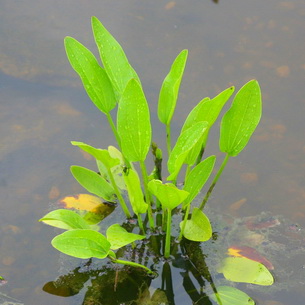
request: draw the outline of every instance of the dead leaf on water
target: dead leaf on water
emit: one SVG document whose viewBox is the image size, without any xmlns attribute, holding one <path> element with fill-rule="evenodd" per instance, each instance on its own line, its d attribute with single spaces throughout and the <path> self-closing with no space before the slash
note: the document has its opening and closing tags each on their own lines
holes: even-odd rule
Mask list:
<svg viewBox="0 0 305 305">
<path fill-rule="evenodd" d="M 284 78 L 289 76 L 290 74 L 290 70 L 289 66 L 285 65 L 281 66 L 277 68 L 276 67 L 276 72 L 278 76 Z"/>
<path fill-rule="evenodd" d="M 58 198 L 60 196 L 60 192 L 58 188 L 55 186 L 53 186 L 49 192 L 48 196 L 49 198 L 49 199 L 53 200 Z"/>
<path fill-rule="evenodd" d="M 67 103 L 62 103 L 60 104 L 54 105 L 55 111 L 60 115 L 76 117 L 81 115 L 81 113 L 77 110 Z"/>
<path fill-rule="evenodd" d="M 167 3 L 164 8 L 165 10 L 169 10 L 175 7 L 176 6 L 176 2 L 175 1 L 171 1 Z"/>
</svg>

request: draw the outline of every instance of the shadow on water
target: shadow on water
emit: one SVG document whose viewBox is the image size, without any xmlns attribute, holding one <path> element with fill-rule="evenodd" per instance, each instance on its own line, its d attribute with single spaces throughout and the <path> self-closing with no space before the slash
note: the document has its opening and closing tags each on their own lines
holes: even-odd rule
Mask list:
<svg viewBox="0 0 305 305">
<path fill-rule="evenodd" d="M 58 296 L 65 297 L 74 296 L 79 294 L 81 296 L 83 305 L 96 304 L 111 304 L 115 305 L 124 304 L 134 305 L 141 304 L 168 304 L 170 305 L 181 304 L 181 298 L 187 302 L 190 298 L 193 304 L 204 305 L 208 305 L 212 304 L 206 292 L 216 292 L 217 291 L 208 267 L 205 262 L 205 256 L 200 247 L 200 243 L 187 241 L 185 240 L 181 245 L 177 245 L 170 260 L 166 261 L 157 256 L 153 256 L 154 267 L 158 269 L 159 274 L 157 278 L 148 277 L 143 271 L 133 268 L 117 269 L 108 264 L 96 269 L 91 266 L 95 263 L 90 259 L 83 266 L 79 266 L 69 271 L 54 281 L 50 281 L 44 285 L 43 290 L 48 293 Z M 174 284 L 172 269 L 177 269 L 174 276 L 180 275 L 181 288 L 177 289 Z M 137 261 L 144 261 L 146 253 L 143 248 L 137 251 Z M 160 250 L 163 237 L 150 236 L 158 245 Z M 147 266 L 151 260 L 145 262 Z"/>
</svg>

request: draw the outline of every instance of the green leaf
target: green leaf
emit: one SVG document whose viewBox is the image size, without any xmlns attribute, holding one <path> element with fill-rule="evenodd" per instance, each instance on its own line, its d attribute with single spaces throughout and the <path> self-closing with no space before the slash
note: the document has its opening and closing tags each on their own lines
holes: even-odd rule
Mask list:
<svg viewBox="0 0 305 305">
<path fill-rule="evenodd" d="M 110 112 L 116 105 L 116 100 L 114 92 L 110 81 L 105 71 L 98 63 L 95 57 L 89 50 L 76 40 L 71 37 L 66 37 L 64 41 L 65 45 L 66 53 L 72 67 L 79 75 L 81 79 L 85 89 L 88 95 L 97 108 L 101 111 L 106 114 Z"/>
<path fill-rule="evenodd" d="M 71 172 L 74 177 L 79 183 L 81 185 L 88 191 L 108 201 L 110 201 L 114 202 L 114 197 L 115 193 L 112 186 L 102 177 L 98 174 L 93 171 L 83 167 L 77 166 L 71 166 Z"/>
<path fill-rule="evenodd" d="M 128 84 L 119 103 L 117 118 L 117 128 L 121 141 L 122 154 L 131 162 L 144 161 L 150 148 L 151 140 L 151 128 L 149 108 L 143 91 L 139 83 L 133 78 Z"/>
<path fill-rule="evenodd" d="M 167 208 L 171 210 L 175 208 L 182 202 L 186 199 L 189 194 L 189 192 L 182 190 L 178 189 L 175 185 L 169 183 L 167 184 L 163 184 L 161 180 L 152 179 L 148 184 L 148 188 L 151 193 L 158 198 L 162 205 L 163 209 Z"/>
<path fill-rule="evenodd" d="M 212 235 L 212 228 L 210 222 L 208 218 L 200 209 L 196 208 L 193 209 L 192 215 L 190 220 L 187 220 L 185 228 L 183 233 L 184 237 L 190 240 L 195 241 L 201 242 L 206 241 L 210 239 Z M 180 224 L 180 228 L 182 229 L 183 220 Z"/>
<path fill-rule="evenodd" d="M 146 213 L 148 206 L 144 199 L 139 178 L 135 170 L 131 169 L 127 169 L 127 172 L 123 175 L 125 183 L 127 187 L 128 194 L 131 205 L 134 212 L 137 216 L 140 213 Z"/>
<path fill-rule="evenodd" d="M 221 151 L 226 153 L 230 156 L 237 156 L 247 144 L 251 136 L 255 130 L 261 118 L 262 110 L 261 94 L 259 85 L 256 80 L 252 80 L 241 88 L 235 97 L 231 107 L 224 116 L 221 123 L 220 135 L 220 139 L 219 143 Z"/>
<path fill-rule="evenodd" d="M 208 129 L 214 124 L 226 102 L 227 102 L 233 93 L 235 89 L 234 87 L 229 87 L 212 99 L 205 98 L 196 106 L 193 109 L 189 114 L 182 128 L 182 132 L 189 128 L 197 122 L 204 121 L 208 122 Z"/>
<path fill-rule="evenodd" d="M 90 227 L 87 223 L 80 215 L 73 211 L 61 209 L 57 209 L 57 210 L 52 211 L 44 216 L 39 221 L 43 222 L 48 225 L 67 230 L 78 229 L 90 229 Z"/>
<path fill-rule="evenodd" d="M 118 224 L 113 224 L 108 228 L 106 233 L 107 239 L 110 242 L 112 251 L 120 248 L 135 241 L 144 239 L 146 237 L 143 235 L 141 235 L 127 232 L 125 229 Z"/>
<path fill-rule="evenodd" d="M 250 283 L 258 285 L 266 286 L 273 285 L 274 281 L 273 277 L 269 270 L 261 263 L 242 257 L 228 257 L 224 259 L 220 272 L 222 272 L 226 279 L 235 282 L 241 282 Z"/>
<path fill-rule="evenodd" d="M 117 92 L 118 98 L 122 95 L 130 79 L 135 78 L 140 84 L 140 80 L 137 74 L 129 63 L 127 58 L 121 46 L 96 17 L 92 17 L 92 27 L 95 40 L 97 46 L 99 51 L 102 62 L 107 73 L 110 79 L 113 86 Z"/>
<path fill-rule="evenodd" d="M 191 127 L 186 130 L 182 133 L 180 135 L 177 140 L 176 144 L 173 149 L 169 157 L 167 165 L 170 176 L 166 179 L 171 180 L 175 180 L 188 154 L 191 150 L 202 137 L 207 128 L 207 122 L 198 122 Z"/>
<path fill-rule="evenodd" d="M 228 286 L 221 286 L 217 287 L 217 295 L 213 293 L 210 297 L 220 305 L 255 305 L 255 304 L 254 300 L 245 293 L 242 291 L 236 288 Z"/>
<path fill-rule="evenodd" d="M 108 150 L 102 149 L 98 149 L 91 146 L 83 142 L 71 141 L 71 144 L 75 146 L 77 146 L 84 151 L 90 154 L 95 158 L 98 160 L 100 160 L 105 166 L 105 167 L 110 169 L 111 168 L 119 164 L 120 164 L 120 160 L 117 158 L 112 158 Z"/>
<path fill-rule="evenodd" d="M 170 71 L 164 80 L 161 89 L 159 97 L 158 110 L 158 117 L 161 122 L 166 125 L 169 125 L 175 110 L 180 85 L 183 75 L 185 67 L 188 54 L 188 50 L 182 50 L 175 60 L 172 65 Z"/>
<path fill-rule="evenodd" d="M 105 236 L 98 232 L 93 230 L 88 230 L 77 229 L 73 230 L 67 231 L 55 237 L 51 242 L 52 246 L 61 252 L 68 255 L 79 258 L 84 259 L 95 257 L 101 259 L 105 258 L 107 256 L 110 249 L 110 244 L 107 240 Z"/>
<path fill-rule="evenodd" d="M 201 190 L 203 186 L 204 186 L 210 175 L 211 174 L 215 164 L 216 158 L 215 156 L 211 156 L 206 159 L 193 168 L 186 178 L 185 183 L 183 189 L 184 190 L 189 192 L 189 195 L 183 204 L 183 208 L 187 205 L 191 203 Z"/>
</svg>

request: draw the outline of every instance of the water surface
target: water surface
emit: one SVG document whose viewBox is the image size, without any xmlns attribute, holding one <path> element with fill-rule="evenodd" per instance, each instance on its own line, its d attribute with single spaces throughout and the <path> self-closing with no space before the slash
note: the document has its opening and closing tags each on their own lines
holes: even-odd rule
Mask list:
<svg viewBox="0 0 305 305">
<path fill-rule="evenodd" d="M 53 230 L 36 222 L 39 218 L 47 212 L 52 204 L 65 195 L 81 193 L 82 189 L 70 176 L 69 165 L 76 164 L 94 168 L 94 160 L 88 160 L 76 149 L 70 146 L 69 140 L 78 140 L 102 147 L 113 144 L 113 138 L 105 120 L 90 102 L 66 59 L 63 46 L 63 38 L 67 35 L 77 38 L 97 54 L 91 32 L 90 17 L 95 14 L 122 44 L 131 62 L 141 77 L 152 111 L 155 140 L 165 149 L 163 126 L 156 119 L 157 100 L 160 86 L 175 56 L 184 48 L 189 49 L 189 58 L 173 126 L 173 136 L 177 136 L 187 114 L 193 106 L 206 96 L 212 97 L 232 84 L 239 88 L 247 81 L 255 77 L 260 82 L 263 95 L 264 110 L 261 124 L 247 148 L 238 158 L 232 158 L 210 202 L 218 210 L 236 217 L 255 215 L 267 210 L 276 215 L 280 214 L 293 222 L 305 227 L 304 156 L 305 148 L 304 127 L 304 110 L 305 56 L 304 49 L 305 9 L 302 1 L 240 1 L 234 0 L 214 2 L 206 0 L 174 1 L 139 1 L 135 0 L 113 1 L 32 1 L 20 2 L 3 0 L 0 14 L 0 129 L 1 135 L 0 158 L 0 231 L 0 272 L 9 282 L 0 290 L 27 304 L 77 304 L 73 298 L 62 298 L 53 296 L 42 291 L 43 284 L 55 279 L 59 275 L 60 261 L 58 253 L 50 247 L 50 241 L 54 235 Z M 257 293 L 251 294 L 262 305 L 266 305 L 273 300 L 280 304 L 301 305 L 300 295 L 288 292 L 263 298 Z M 217 152 L 218 125 L 211 132 L 208 154 Z M 188 295 L 175 298 L 176 304 L 192 304 Z M 181 277 L 174 274 L 173 286 L 177 289 L 182 286 Z M 232 208 L 239 199 L 245 203 L 237 211 Z M 296 282 L 296 291 L 305 284 Z"/>
</svg>

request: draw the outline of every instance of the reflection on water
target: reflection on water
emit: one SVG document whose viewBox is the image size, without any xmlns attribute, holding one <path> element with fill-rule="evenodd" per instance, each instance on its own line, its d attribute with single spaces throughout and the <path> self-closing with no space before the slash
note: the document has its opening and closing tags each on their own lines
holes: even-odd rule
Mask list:
<svg viewBox="0 0 305 305">
<path fill-rule="evenodd" d="M 225 286 L 235 286 L 257 300 L 280 300 L 283 294 L 300 299 L 304 294 L 301 287 L 304 283 L 303 259 L 305 254 L 304 242 L 305 238 L 304 229 L 280 216 L 275 216 L 270 213 L 262 213 L 255 217 L 248 217 L 235 219 L 229 215 L 221 215 L 208 208 L 207 212 L 212 221 L 214 229 L 213 239 L 205 244 L 184 240 L 179 244 L 174 242 L 170 260 L 164 260 L 162 254 L 165 241 L 165 235 L 151 235 L 148 241 L 140 242 L 135 249 L 128 247 L 119 250 L 118 255 L 124 259 L 136 261 L 156 271 L 159 275 L 154 278 L 150 277 L 144 272 L 136 268 L 119 267 L 96 259 L 84 261 L 69 258 L 62 255 L 62 266 L 61 274 L 56 280 L 48 282 L 43 286 L 43 290 L 49 294 L 61 297 L 75 296 L 70 304 L 118 304 L 159 304 L 198 304 L 202 305 L 217 304 L 211 299 L 211 295 L 217 292 L 218 287 Z M 225 279 L 219 271 L 219 267 L 228 255 L 228 248 L 242 250 L 240 253 L 254 260 L 263 262 L 271 271 L 277 281 L 270 287 L 233 283 Z M 181 219 L 182 215 L 176 214 L 176 219 Z M 132 231 L 132 224 L 125 228 Z"/>
<path fill-rule="evenodd" d="M 190 55 L 173 126 L 173 136 L 177 135 L 189 110 L 205 96 L 214 96 L 232 83 L 238 87 L 251 78 L 257 78 L 262 86 L 264 105 L 263 119 L 253 141 L 238 159 L 232 159 L 218 185 L 211 203 L 223 213 L 229 213 L 238 219 L 242 216 L 256 215 L 268 210 L 274 215 L 282 214 L 287 219 L 305 226 L 304 183 L 305 158 L 304 117 L 305 106 L 304 95 L 305 70 L 304 35 L 305 11 L 302 0 L 257 2 L 249 1 L 215 1 L 183 0 L 158 2 L 94 0 L 90 1 L 68 0 L 64 2 L 43 0 L 39 1 L 15 2 L 4 0 L 1 5 L 0 18 L 0 130 L 1 134 L 0 155 L 0 237 L 0 274 L 9 282 L 0 291 L 27 304 L 71 304 L 71 298 L 58 298 L 42 291 L 43 284 L 58 277 L 59 261 L 57 252 L 53 251 L 49 243 L 54 234 L 36 221 L 49 210 L 49 203 L 67 195 L 84 192 L 73 180 L 69 172 L 69 165 L 91 163 L 69 144 L 69 140 L 79 140 L 103 147 L 113 143 L 111 133 L 102 117 L 89 102 L 66 59 L 62 42 L 65 35 L 73 35 L 96 53 L 89 25 L 90 16 L 95 15 L 104 22 L 122 44 L 131 62 L 140 75 L 153 111 L 154 140 L 164 149 L 164 132 L 156 120 L 156 103 L 161 82 L 168 70 L 171 62 L 182 49 L 188 48 Z M 172 284 L 167 270 L 162 286 L 162 276 L 152 281 L 150 291 L 144 290 L 145 299 L 163 298 L 163 290 L 170 290 L 166 297 L 174 293 L 176 304 L 191 304 L 191 298 L 198 299 L 203 282 L 190 271 L 185 271 L 178 262 L 176 268 L 171 261 L 165 268 L 171 267 Z M 294 295 L 285 290 L 278 294 L 256 297 L 259 305 L 269 305 L 273 299 L 279 304 L 302 305 L 302 291 Z M 300 251 L 297 257 L 289 255 L 293 270 L 299 270 L 304 256 Z M 210 134 L 215 140 L 206 153 L 216 153 L 217 149 L 218 132 L 217 127 Z M 304 283 L 297 280 L 295 290 L 300 290 Z M 250 295 L 257 296 L 258 292 L 249 291 Z M 191 293 L 185 293 L 184 284 Z"/>
</svg>

